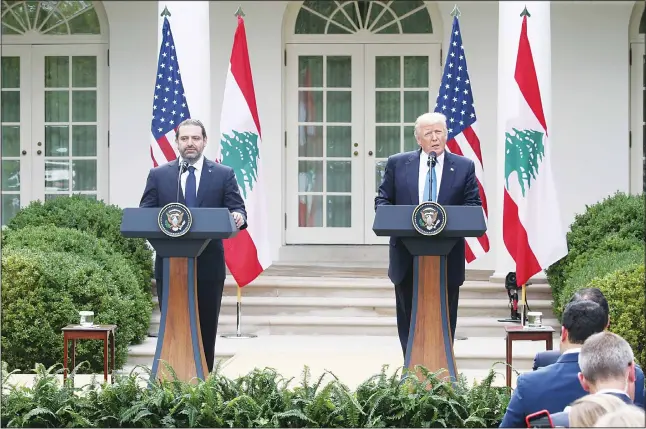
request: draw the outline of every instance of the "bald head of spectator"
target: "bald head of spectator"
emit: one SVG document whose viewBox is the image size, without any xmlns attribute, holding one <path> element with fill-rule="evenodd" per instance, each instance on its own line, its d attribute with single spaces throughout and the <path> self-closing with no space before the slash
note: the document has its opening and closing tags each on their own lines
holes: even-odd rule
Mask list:
<svg viewBox="0 0 646 429">
<path fill-rule="evenodd" d="M 580 371 L 578 376 L 583 389 L 591 393 L 596 393 L 602 390 L 618 390 L 624 392 L 634 401 L 635 391 L 635 367 L 634 356 L 631 346 L 621 337 L 608 331 L 604 331 L 592 335 L 585 340 L 578 357 Z"/>
</svg>

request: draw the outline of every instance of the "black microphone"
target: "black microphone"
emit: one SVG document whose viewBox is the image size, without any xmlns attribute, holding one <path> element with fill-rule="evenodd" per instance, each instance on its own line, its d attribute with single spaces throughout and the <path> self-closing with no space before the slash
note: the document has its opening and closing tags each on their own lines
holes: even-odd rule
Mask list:
<svg viewBox="0 0 646 429">
<path fill-rule="evenodd" d="M 430 152 L 428 156 L 427 165 L 429 168 L 429 200 L 433 201 L 432 200 L 432 172 L 430 169 L 434 167 L 436 164 L 436 156 L 437 158 L 436 152 L 432 151 L 433 152 Z"/>
<path fill-rule="evenodd" d="M 179 171 L 177 181 L 177 189 L 176 202 L 180 203 L 179 202 L 179 200 L 181 181 L 181 175 L 187 170 L 189 165 L 187 161 L 183 161 L 179 162 Z"/>
</svg>

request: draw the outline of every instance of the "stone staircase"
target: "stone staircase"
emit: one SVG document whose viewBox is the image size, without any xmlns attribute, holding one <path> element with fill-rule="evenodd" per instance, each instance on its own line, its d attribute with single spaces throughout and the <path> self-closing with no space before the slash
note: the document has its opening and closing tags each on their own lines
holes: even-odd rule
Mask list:
<svg viewBox="0 0 646 429">
<path fill-rule="evenodd" d="M 327 339 L 346 337 L 348 341 L 369 337 L 382 337 L 398 345 L 395 311 L 394 289 L 388 278 L 384 267 L 346 267 L 339 264 L 328 266 L 323 264 L 297 265 L 275 264 L 251 284 L 242 289 L 242 332 L 256 334 L 261 338 L 270 336 L 285 341 L 309 341 L 323 341 Z M 504 326 L 511 323 L 498 321 L 510 317 L 509 299 L 504 284 L 490 281 L 490 273 L 467 271 L 467 282 L 461 287 L 455 349 L 458 368 L 465 371 L 481 371 L 490 368 L 493 362 L 505 360 Z M 155 295 L 155 309 L 151 319 L 150 336 L 143 344 L 131 347 L 127 367 L 152 364 L 160 318 Z M 528 287 L 527 295 L 530 311 L 542 311 L 544 324 L 560 329 L 551 309 L 551 292 L 547 283 L 537 283 Z M 228 277 L 225 284 L 218 333 L 235 332 L 237 293 L 233 279 Z M 514 368 L 521 371 L 530 370 L 535 352 L 544 349 L 544 344 L 535 344 L 524 348 L 514 343 Z M 234 356 L 243 343 L 251 340 L 227 339 L 219 337 L 216 344 L 216 359 L 226 361 Z M 264 366 L 262 352 L 258 350 L 258 366 Z M 553 343 L 558 346 L 558 335 Z"/>
</svg>

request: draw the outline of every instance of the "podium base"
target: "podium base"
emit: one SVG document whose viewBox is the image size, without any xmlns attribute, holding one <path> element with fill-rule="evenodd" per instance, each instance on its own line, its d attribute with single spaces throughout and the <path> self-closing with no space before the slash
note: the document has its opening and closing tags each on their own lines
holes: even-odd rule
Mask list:
<svg viewBox="0 0 646 429">
<path fill-rule="evenodd" d="M 447 279 L 446 256 L 417 256 L 414 260 L 414 274 L 412 312 L 404 366 L 412 371 L 417 364 L 427 368 L 430 372 L 447 371 L 452 381 L 457 381 L 457 370 L 453 350 L 453 339 L 451 334 L 448 299 L 446 283 Z"/>
</svg>

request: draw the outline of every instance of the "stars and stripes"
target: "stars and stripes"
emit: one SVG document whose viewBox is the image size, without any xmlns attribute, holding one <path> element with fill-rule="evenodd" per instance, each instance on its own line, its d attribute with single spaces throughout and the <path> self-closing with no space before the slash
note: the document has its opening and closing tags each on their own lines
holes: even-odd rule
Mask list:
<svg viewBox="0 0 646 429">
<path fill-rule="evenodd" d="M 486 222 L 488 218 L 487 200 L 484 188 L 484 170 L 480 144 L 476 129 L 477 122 L 470 80 L 457 16 L 454 17 L 450 43 L 441 83 L 434 111 L 442 113 L 447 117 L 448 136 L 447 141 L 447 148 L 450 152 L 465 156 L 474 161 L 480 194 Z M 486 232 L 482 237 L 472 237 L 466 238 L 465 258 L 468 263 L 488 252 L 490 248 L 488 236 Z"/>
<path fill-rule="evenodd" d="M 150 150 L 152 160 L 155 167 L 175 159 L 178 155 L 177 150 L 171 142 L 175 139 L 174 133 L 177 125 L 186 119 L 191 118 L 182 82 L 173 36 L 168 18 L 164 17 L 162 32 L 162 41 L 160 47 L 152 111 L 151 131 L 154 139 L 151 143 Z"/>
</svg>

